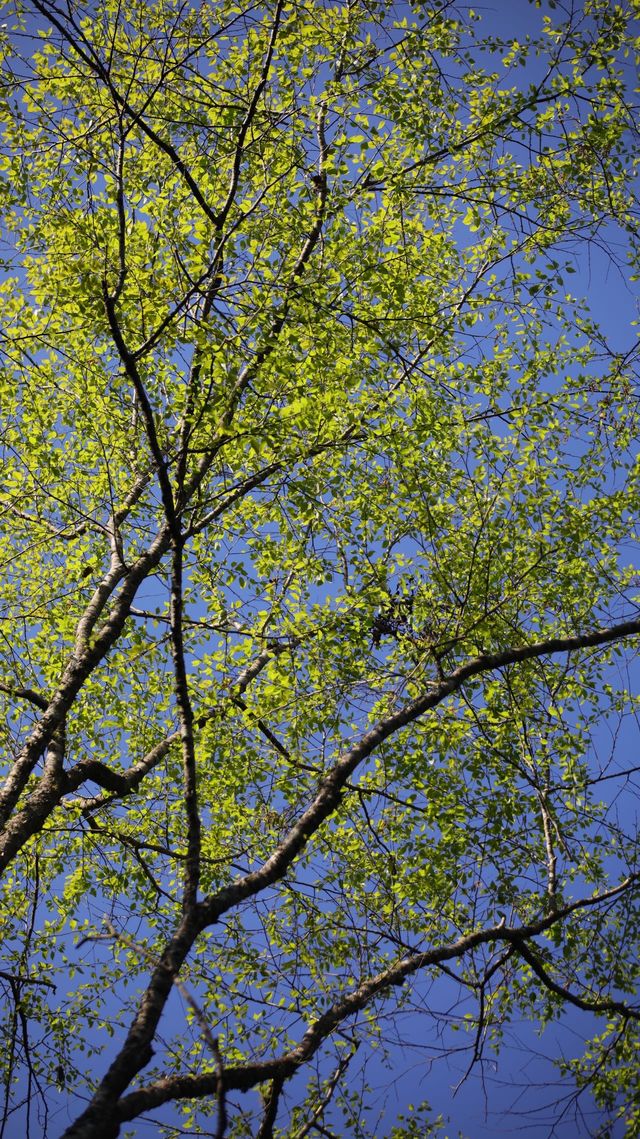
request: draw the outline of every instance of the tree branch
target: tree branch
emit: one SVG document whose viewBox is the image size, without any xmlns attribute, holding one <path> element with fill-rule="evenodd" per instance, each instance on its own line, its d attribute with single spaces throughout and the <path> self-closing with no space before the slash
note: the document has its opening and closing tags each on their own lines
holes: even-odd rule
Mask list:
<svg viewBox="0 0 640 1139">
<path fill-rule="evenodd" d="M 374 725 L 354 746 L 344 752 L 321 782 L 313 801 L 290 830 L 278 847 L 260 868 L 233 882 L 202 902 L 200 920 L 203 926 L 215 921 L 231 907 L 261 891 L 281 878 L 306 845 L 309 839 L 338 806 L 348 780 L 363 761 L 388 738 L 440 704 L 472 678 L 515 663 L 607 644 L 640 633 L 640 619 L 575 636 L 550 638 L 539 643 L 510 648 L 497 653 L 478 656 L 461 665 L 446 677 L 430 685 L 422 695 Z"/>
<path fill-rule="evenodd" d="M 345 1020 L 366 1008 L 375 997 L 404 982 L 419 970 L 463 957 L 481 945 L 500 942 L 515 946 L 516 952 L 521 952 L 523 945 L 573 914 L 603 904 L 635 887 L 640 880 L 640 873 L 635 873 L 613 888 L 598 895 L 569 903 L 555 913 L 519 927 L 506 927 L 503 923 L 470 933 L 447 945 L 412 954 L 367 980 L 349 993 L 341 997 L 323 1014 L 311 1024 L 296 1047 L 279 1057 L 225 1068 L 224 1083 L 226 1090 L 247 1091 L 259 1084 L 272 1080 L 285 1081 L 315 1054 L 324 1042 Z M 127 1095 L 114 1106 L 113 1110 L 120 1122 L 124 1122 L 174 1099 L 199 1097 L 213 1094 L 217 1086 L 217 1072 L 176 1076 L 157 1081 Z M 611 1002 L 609 1006 L 588 1011 L 610 1011 L 640 1021 L 640 1012 L 619 1002 Z M 64 1139 L 94 1133 L 68 1131 Z"/>
</svg>

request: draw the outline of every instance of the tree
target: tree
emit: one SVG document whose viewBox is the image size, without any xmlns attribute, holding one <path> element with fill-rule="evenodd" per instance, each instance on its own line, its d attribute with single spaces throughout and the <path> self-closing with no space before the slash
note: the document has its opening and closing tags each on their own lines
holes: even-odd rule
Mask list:
<svg viewBox="0 0 640 1139">
<path fill-rule="evenodd" d="M 597 1017 L 597 1035 L 564 1070 L 638 1136 L 640 1109 L 632 1059 L 639 1040 L 637 771 L 631 740 L 640 614 L 633 558 L 639 508 L 634 346 L 630 331 L 608 329 L 586 305 L 585 249 L 620 288 L 637 251 L 637 138 L 631 90 L 632 10 L 601 0 L 544 14 L 521 7 L 531 33 L 505 40 L 448 3 L 180 3 L 176 0 L 100 0 L 86 6 L 30 0 L 3 26 L 3 593 L 0 683 L 6 756 L 2 794 L 4 1057 L 4 1136 L 23 1107 L 51 1114 L 55 1097 L 71 1096 L 69 1136 L 97 1139 L 132 1133 L 132 1122 L 153 1111 L 161 1134 L 178 1135 L 175 1111 L 217 1137 L 370 1133 L 356 1074 L 397 1017 L 439 976 L 458 993 L 469 1062 L 480 1064 L 515 1014 L 549 1023 L 571 1008 Z M 424 997 L 422 1036 L 446 1031 Z M 393 1135 L 427 1133 L 412 1109 Z M 59 1112 L 43 1131 L 62 1132 Z"/>
</svg>

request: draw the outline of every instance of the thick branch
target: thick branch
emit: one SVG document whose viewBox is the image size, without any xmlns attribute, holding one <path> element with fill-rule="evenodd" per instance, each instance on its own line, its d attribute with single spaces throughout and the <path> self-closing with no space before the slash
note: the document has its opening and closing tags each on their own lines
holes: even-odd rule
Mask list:
<svg viewBox="0 0 640 1139">
<path fill-rule="evenodd" d="M 507 927 L 502 924 L 472 932 L 452 943 L 409 956 L 364 982 L 350 993 L 343 996 L 328 1010 L 314 1021 L 295 1048 L 277 1058 L 224 1068 L 224 1083 L 226 1090 L 247 1091 L 261 1083 L 286 1080 L 315 1054 L 327 1038 L 350 1017 L 366 1008 L 376 996 L 400 985 L 415 973 L 425 968 L 463 957 L 481 945 L 500 942 L 515 946 L 518 953 L 530 941 L 576 913 L 602 904 L 616 898 L 638 884 L 640 874 L 633 874 L 616 887 L 599 895 L 569 903 L 555 913 L 523 926 Z M 195 1098 L 213 1094 L 217 1088 L 218 1072 L 211 1072 L 198 1075 L 176 1076 L 157 1081 L 123 1098 L 114 1108 L 114 1113 L 121 1122 L 136 1118 L 140 1114 L 177 1098 Z M 618 1002 L 604 1003 L 594 1011 L 612 1011 L 640 1021 L 640 1012 Z M 69 1131 L 68 1137 L 91 1139 L 103 1133 L 91 1131 Z"/>
<path fill-rule="evenodd" d="M 201 907 L 201 920 L 203 928 L 239 902 L 258 893 L 281 878 L 306 845 L 309 839 L 339 805 L 347 781 L 358 767 L 387 739 L 441 703 L 473 677 L 528 660 L 610 643 L 640 633 L 640 619 L 575 636 L 551 638 L 540 643 L 511 648 L 498 653 L 478 656 L 461 665 L 448 676 L 432 685 L 419 697 L 376 724 L 351 748 L 342 755 L 321 782 L 314 800 L 284 838 L 276 850 L 258 869 L 235 881 L 204 901 Z"/>
<path fill-rule="evenodd" d="M 87 678 L 101 662 L 119 637 L 129 614 L 129 608 L 140 584 L 160 561 L 170 544 L 169 532 L 164 527 L 146 552 L 140 556 L 127 573 L 121 590 L 115 601 L 111 612 L 92 644 L 86 647 L 80 658 L 72 656 L 64 672 L 59 686 L 42 717 L 34 727 L 18 755 L 0 793 L 0 824 L 6 824 L 0 836 L 0 871 L 4 868 L 28 838 L 39 830 L 44 820 L 59 801 L 63 784 L 54 786 L 42 783 L 29 801 L 29 808 L 10 821 L 10 816 L 38 760 L 63 722 L 68 711 Z"/>
<path fill-rule="evenodd" d="M 555 980 L 551 975 L 538 954 L 528 945 L 524 942 L 515 941 L 515 950 L 528 964 L 533 972 L 547 989 L 567 1002 L 582 1010 L 600 1014 L 618 1014 L 626 1018 L 640 1021 L 640 1010 L 632 1008 L 623 1002 L 609 998 L 597 1000 L 583 998 Z"/>
<path fill-rule="evenodd" d="M 187 827 L 187 856 L 184 867 L 183 894 L 183 910 L 185 914 L 191 913 L 196 903 L 200 876 L 201 828 L 198 805 L 195 750 L 193 731 L 193 712 L 185 663 L 183 633 L 183 600 L 182 589 L 183 567 L 183 539 L 174 541 L 172 564 L 171 597 L 170 609 L 171 635 L 176 697 L 180 726 L 180 735 L 182 751 L 184 796 Z"/>
<path fill-rule="evenodd" d="M 243 876 L 203 901 L 187 915 L 152 976 L 122 1050 L 109 1069 L 91 1105 L 66 1137 L 109 1137 L 118 1132 L 103 1130 L 96 1121 L 104 1116 L 104 1105 L 110 1103 L 148 1062 L 151 1044 L 172 984 L 199 933 L 217 921 L 221 915 L 281 879 L 312 836 L 339 805 L 348 777 L 382 742 L 438 704 L 474 676 L 525 660 L 605 644 L 640 632 L 640 620 L 572 637 L 556 638 L 472 659 L 394 714 L 378 722 L 355 746 L 344 753 L 321 783 L 314 800 L 275 851 L 258 870 Z M 400 984 L 418 968 L 459 957 L 481 944 L 495 940 L 518 944 L 543 932 L 574 912 L 613 898 L 634 885 L 640 876 L 632 875 L 619 886 L 593 898 L 576 901 L 529 925 L 511 930 L 500 926 L 473 932 L 450 946 L 413 955 L 368 981 L 331 1008 L 309 1029 L 296 1049 L 281 1059 L 225 1070 L 225 1087 L 245 1090 L 258 1083 L 288 1076 L 319 1049 L 321 1042 L 347 1017 L 365 1007 L 377 993 L 394 984 Z M 218 1083 L 198 1085 L 198 1078 L 184 1077 L 183 1081 L 162 1081 L 161 1102 L 179 1095 L 213 1094 Z M 155 1104 L 140 1101 L 138 1110 L 146 1110 Z M 192 1090 L 166 1093 L 166 1087 Z M 135 1102 L 136 1092 L 125 1101 Z M 121 1115 L 122 1120 L 135 1115 Z"/>
</svg>

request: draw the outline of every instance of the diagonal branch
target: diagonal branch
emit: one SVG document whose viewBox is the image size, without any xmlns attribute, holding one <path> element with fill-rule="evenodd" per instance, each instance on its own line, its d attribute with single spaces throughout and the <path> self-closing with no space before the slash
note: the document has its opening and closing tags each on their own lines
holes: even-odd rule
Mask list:
<svg viewBox="0 0 640 1139">
<path fill-rule="evenodd" d="M 34 6 L 38 12 L 51 22 L 77 55 L 85 62 L 90 69 L 107 87 L 117 108 L 128 116 L 131 120 L 161 152 L 165 154 L 186 184 L 200 208 L 217 229 L 219 224 L 218 215 L 210 206 L 186 164 L 174 146 L 155 131 L 146 120 L 114 86 L 109 71 L 70 13 L 63 18 L 57 5 L 39 0 L 32 0 Z"/>
<path fill-rule="evenodd" d="M 532 971 L 542 982 L 547 989 L 567 1002 L 582 1010 L 600 1014 L 618 1014 L 627 1019 L 640 1020 L 640 1010 L 632 1008 L 624 1002 L 610 998 L 602 999 L 588 999 L 581 997 L 554 979 L 543 963 L 541 958 L 529 944 L 515 940 L 514 944 L 516 953 L 529 965 Z"/>
<path fill-rule="evenodd" d="M 151 1045 L 173 983 L 201 931 L 216 923 L 224 913 L 282 879 L 310 839 L 339 805 L 350 775 L 382 742 L 439 704 L 471 678 L 517 662 L 614 642 L 640 632 L 640 621 L 631 621 L 571 637 L 555 638 L 471 659 L 392 715 L 380 720 L 358 743 L 344 753 L 321 782 L 315 798 L 270 857 L 257 870 L 244 875 L 183 913 L 183 918 L 155 968 L 121 1050 L 98 1087 L 90 1105 L 66 1135 L 78 1137 L 103 1134 L 93 1127 L 151 1058 Z M 331 1007 L 307 1031 L 297 1048 L 280 1059 L 225 1069 L 225 1087 L 246 1090 L 258 1083 L 291 1075 L 347 1017 L 361 1010 L 390 985 L 400 984 L 419 968 L 460 957 L 482 944 L 495 941 L 518 945 L 544 932 L 573 913 L 619 896 L 640 881 L 639 872 L 605 893 L 573 902 L 526 926 L 507 929 L 504 924 L 470 933 L 451 945 L 414 954 L 367 981 Z M 134 1093 L 126 1098 L 127 1110 L 135 1104 L 135 1114 L 173 1097 L 212 1094 L 218 1086 L 218 1075 L 199 1077 L 180 1077 L 153 1085 L 161 1098 L 154 1102 L 138 1098 L 144 1093 Z M 119 1114 L 122 1121 L 135 1115 Z"/>
<path fill-rule="evenodd" d="M 0 792 L 0 825 L 4 825 L 0 837 L 0 871 L 5 867 L 28 838 L 37 832 L 60 799 L 64 786 L 62 773 L 52 782 L 42 779 L 23 810 L 11 820 L 11 815 L 39 758 L 63 723 L 66 715 L 86 680 L 106 656 L 119 637 L 129 615 L 131 603 L 141 583 L 158 564 L 170 545 L 170 535 L 167 527 L 162 527 L 149 547 L 130 567 L 109 615 L 92 643 L 85 647 L 80 657 L 73 655 L 65 668 L 57 690 L 52 696 L 43 715 L 34 727 L 17 756 Z"/>
<path fill-rule="evenodd" d="M 297 1046 L 278 1058 L 224 1068 L 224 1083 L 226 1090 L 247 1091 L 264 1081 L 286 1081 L 318 1051 L 321 1046 L 347 1019 L 366 1008 L 378 996 L 403 983 L 420 970 L 463 957 L 480 946 L 493 943 L 513 945 L 518 953 L 533 939 L 574 914 L 606 903 L 637 886 L 640 874 L 635 873 L 613 888 L 594 897 L 579 899 L 536 921 L 519 927 L 507 927 L 503 923 L 470 933 L 449 944 L 414 953 L 365 981 L 355 989 L 341 997 L 310 1025 Z M 216 1071 L 196 1075 L 182 1075 L 159 1080 L 128 1095 L 114 1105 L 114 1113 L 121 1122 L 135 1118 L 141 1113 L 174 1099 L 199 1097 L 214 1094 L 219 1076 Z M 602 1002 L 594 1011 L 615 1013 L 640 1022 L 640 1011 L 618 1002 Z M 77 1133 L 72 1130 L 67 1133 L 68 1139 Z"/>
<path fill-rule="evenodd" d="M 640 620 L 633 620 L 587 633 L 566 637 L 557 637 L 533 644 L 510 648 L 497 653 L 478 656 L 461 665 L 450 674 L 428 687 L 424 693 L 395 712 L 379 721 L 352 747 L 342 754 L 322 781 L 312 802 L 291 829 L 271 856 L 256 870 L 235 881 L 200 903 L 202 928 L 215 921 L 231 907 L 261 891 L 281 878 L 325 820 L 335 811 L 341 800 L 348 780 L 359 766 L 386 740 L 436 707 L 474 677 L 495 671 L 508 665 L 545 656 L 573 652 L 579 649 L 609 644 L 640 633 Z"/>
</svg>

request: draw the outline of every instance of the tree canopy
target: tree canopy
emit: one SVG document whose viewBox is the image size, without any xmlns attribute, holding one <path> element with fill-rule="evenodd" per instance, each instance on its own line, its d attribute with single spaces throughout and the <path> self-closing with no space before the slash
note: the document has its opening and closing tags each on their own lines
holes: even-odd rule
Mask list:
<svg viewBox="0 0 640 1139">
<path fill-rule="evenodd" d="M 638 957 L 637 738 L 640 613 L 636 559 L 639 491 L 636 335 L 625 315 L 639 232 L 633 5 L 600 0 L 519 9 L 520 39 L 451 2 L 163 0 L 98 0 L 90 4 L 31 0 L 13 9 L 2 29 L 2 420 L 0 694 L 4 751 L 0 833 L 4 1104 L 0 1136 L 15 1135 L 15 1120 L 78 1139 L 135 1135 L 151 1117 L 159 1134 L 272 1137 L 426 1135 L 431 1117 L 407 1103 L 396 1122 L 372 1117 L 365 1081 L 374 1052 L 397 1070 L 399 1021 L 419 1017 L 425 1099 L 439 1049 L 466 1048 L 469 1069 L 493 1053 L 514 1016 L 540 1024 L 580 1015 L 585 1051 L 560 1060 L 567 1085 L 596 1104 L 604 1134 L 622 1117 L 628 1135 L 640 1135 Z M 446 1018 L 429 996 L 440 977 L 456 997 Z M 605 292 L 622 312 L 606 314 Z"/>
</svg>

